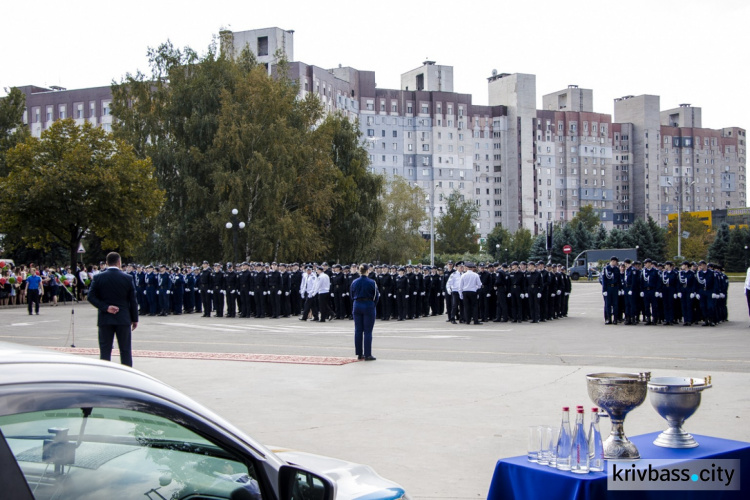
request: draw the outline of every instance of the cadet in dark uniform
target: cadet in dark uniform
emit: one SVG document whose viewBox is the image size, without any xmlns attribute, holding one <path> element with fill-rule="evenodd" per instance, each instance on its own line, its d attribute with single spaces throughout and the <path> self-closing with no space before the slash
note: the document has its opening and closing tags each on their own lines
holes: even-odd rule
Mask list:
<svg viewBox="0 0 750 500">
<path fill-rule="evenodd" d="M 148 316 L 156 316 L 158 309 L 158 297 L 157 293 L 158 283 L 158 278 L 152 265 L 148 265 L 146 269 L 147 273 L 145 278 L 146 282 L 146 294 L 148 305 Z"/>
<path fill-rule="evenodd" d="M 238 277 L 232 262 L 226 262 L 226 271 L 224 274 L 224 288 L 226 299 L 227 312 L 226 317 L 236 317 L 236 297 L 238 285 Z"/>
<path fill-rule="evenodd" d="M 170 293 L 172 300 L 172 312 L 176 315 L 181 315 L 183 310 L 183 304 L 185 289 L 185 283 L 184 276 L 178 267 L 173 268 L 172 285 L 172 289 Z"/>
<path fill-rule="evenodd" d="M 255 306 L 255 318 L 265 318 L 266 314 L 265 303 L 267 292 L 267 275 L 262 265 L 258 263 L 255 276 L 253 294 Z"/>
<path fill-rule="evenodd" d="M 199 286 L 203 312 L 203 317 L 210 317 L 212 309 L 212 299 L 213 297 L 211 283 L 211 277 L 212 271 L 209 266 L 208 262 L 204 260 L 202 264 L 202 270 L 199 276 Z"/>
<path fill-rule="evenodd" d="M 215 317 L 223 317 L 224 311 L 225 291 L 225 279 L 221 264 L 215 262 L 213 271 L 210 275 L 210 284 L 215 312 L 216 312 Z"/>
<path fill-rule="evenodd" d="M 270 271 L 267 275 L 267 280 L 268 294 L 271 307 L 269 312 L 272 318 L 277 319 L 281 314 L 281 297 L 283 293 L 282 288 L 282 277 L 276 261 L 271 263 Z"/>
<path fill-rule="evenodd" d="M 519 268 L 519 263 L 515 261 L 511 263 L 511 270 L 508 282 L 510 288 L 511 300 L 512 321 L 515 323 L 519 323 L 523 321 L 523 306 L 522 302 L 526 292 L 525 287 L 525 278 L 524 274 Z"/>
<path fill-rule="evenodd" d="M 166 266 L 162 264 L 160 267 L 160 271 L 157 278 L 158 284 L 157 294 L 159 298 L 159 316 L 167 316 L 170 310 L 169 305 L 169 296 L 172 286 L 172 281 L 166 270 Z"/>
<path fill-rule="evenodd" d="M 145 275 L 146 275 L 144 267 L 142 265 L 138 265 L 137 269 L 136 278 L 136 286 L 137 299 L 139 306 L 139 315 L 145 315 L 149 313 L 147 311 L 148 307 L 148 303 L 146 289 Z"/>
<path fill-rule="evenodd" d="M 350 293 L 354 304 L 353 309 L 353 314 L 355 325 L 355 352 L 359 360 L 372 361 L 377 359 L 371 354 L 372 336 L 372 332 L 374 324 L 376 307 L 375 306 L 378 301 L 379 295 L 377 284 L 368 275 L 368 267 L 364 264 L 359 267 L 361 277 L 354 281 L 350 289 Z"/>
<path fill-rule="evenodd" d="M 496 294 L 496 310 L 494 322 L 508 322 L 509 318 L 508 311 L 508 301 L 510 295 L 507 271 L 508 267 L 506 263 L 501 264 L 503 265 L 497 267 L 494 279 L 494 287 Z"/>
<path fill-rule="evenodd" d="M 302 306 L 300 292 L 300 284 L 301 286 L 303 272 L 302 271 L 297 263 L 293 263 L 291 273 L 291 289 L 290 293 L 291 313 L 293 316 L 297 316 L 301 314 L 301 308 Z"/>
<path fill-rule="evenodd" d="M 190 314 L 194 312 L 195 308 L 195 295 L 194 291 L 196 286 L 196 277 L 188 266 L 182 271 L 184 272 L 185 286 L 185 293 L 183 302 L 186 313 Z"/>
<path fill-rule="evenodd" d="M 331 287 L 331 291 L 333 298 L 334 305 L 335 319 L 340 320 L 345 319 L 346 315 L 345 306 L 346 280 L 345 276 L 342 271 L 342 267 L 339 263 L 332 266 L 332 274 L 330 278 Z"/>
<path fill-rule="evenodd" d="M 399 266 L 398 271 L 398 275 L 395 279 L 395 289 L 398 317 L 398 321 L 405 321 L 407 314 L 409 291 L 409 286 L 408 279 L 405 274 L 405 268 Z"/>
<path fill-rule="evenodd" d="M 602 272 L 602 291 L 605 301 L 605 325 L 617 324 L 618 312 L 618 303 L 619 291 L 621 284 L 619 265 L 619 259 L 614 256 L 610 259 L 609 265 L 605 266 Z"/>
</svg>

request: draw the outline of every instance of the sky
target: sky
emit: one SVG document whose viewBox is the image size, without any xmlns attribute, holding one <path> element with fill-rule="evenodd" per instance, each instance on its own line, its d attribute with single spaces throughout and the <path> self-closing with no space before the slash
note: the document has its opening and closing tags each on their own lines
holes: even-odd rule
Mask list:
<svg viewBox="0 0 750 500">
<path fill-rule="evenodd" d="M 274 26 L 294 31 L 294 59 L 328 69 L 340 65 L 374 71 L 378 88 L 400 88 L 400 74 L 417 67 L 426 59 L 454 67 L 454 91 L 473 95 L 474 104 L 487 104 L 487 79 L 495 68 L 499 73 L 530 73 L 536 75 L 537 107 L 541 107 L 541 96 L 573 85 L 594 90 L 594 112 L 613 114 L 613 99 L 626 95 L 659 94 L 662 109 L 671 109 L 685 102 L 701 108 L 704 128 L 750 127 L 750 99 L 740 95 L 747 82 L 750 3 L 746 0 L 611 0 L 459 1 L 434 0 L 427 2 L 381 0 L 372 2 L 351 1 L 347 2 L 285 0 L 276 2 L 132 0 L 125 2 L 39 0 L 32 3 L 7 2 L 0 11 L 0 97 L 6 87 L 25 85 L 57 85 L 70 89 L 104 86 L 138 70 L 148 73 L 147 50 L 169 40 L 178 47 L 188 46 L 203 54 L 221 28 L 240 31 Z"/>
</svg>

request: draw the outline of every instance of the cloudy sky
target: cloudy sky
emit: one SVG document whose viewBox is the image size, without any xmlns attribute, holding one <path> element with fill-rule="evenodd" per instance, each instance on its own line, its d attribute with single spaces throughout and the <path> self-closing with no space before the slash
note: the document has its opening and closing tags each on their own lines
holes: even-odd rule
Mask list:
<svg viewBox="0 0 750 500">
<path fill-rule="evenodd" d="M 613 99 L 626 95 L 654 94 L 661 96 L 661 109 L 669 109 L 686 102 L 703 109 L 703 127 L 718 128 L 729 126 L 750 127 L 750 99 L 741 96 L 748 73 L 750 2 L 743 0 L 610 0 L 462 1 L 435 0 L 427 2 L 381 0 L 369 2 L 296 1 L 202 1 L 132 0 L 125 2 L 39 0 L 33 3 L 7 2 L 0 11 L 0 89 L 16 85 L 59 85 L 70 89 L 108 85 L 113 79 L 119 81 L 127 72 L 148 71 L 146 50 L 167 40 L 203 52 L 222 27 L 237 31 L 273 26 L 295 31 L 295 59 L 326 68 L 341 65 L 375 71 L 378 87 L 399 88 L 401 73 L 419 66 L 426 58 L 454 67 L 454 91 L 473 94 L 474 103 L 487 104 L 487 78 L 493 71 L 531 73 L 537 76 L 538 107 L 542 96 L 574 84 L 594 90 L 594 111 L 613 114 Z"/>
</svg>

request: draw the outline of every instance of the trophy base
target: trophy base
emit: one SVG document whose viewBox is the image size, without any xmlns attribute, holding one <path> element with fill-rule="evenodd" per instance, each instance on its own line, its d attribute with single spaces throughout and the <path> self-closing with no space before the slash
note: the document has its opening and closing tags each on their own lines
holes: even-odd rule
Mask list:
<svg viewBox="0 0 750 500">
<path fill-rule="evenodd" d="M 604 458 L 614 460 L 636 460 L 640 459 L 640 455 L 636 446 L 626 438 L 615 439 L 612 435 L 603 442 Z"/>
<path fill-rule="evenodd" d="M 684 449 L 694 448 L 699 446 L 698 442 L 694 439 L 692 435 L 680 429 L 674 429 L 670 428 L 661 433 L 653 442 L 654 445 L 667 448 Z"/>
</svg>

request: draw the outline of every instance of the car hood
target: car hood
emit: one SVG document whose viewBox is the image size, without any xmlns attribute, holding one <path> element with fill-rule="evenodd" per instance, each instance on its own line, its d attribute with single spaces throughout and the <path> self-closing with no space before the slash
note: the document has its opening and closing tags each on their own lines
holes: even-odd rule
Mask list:
<svg viewBox="0 0 750 500">
<path fill-rule="evenodd" d="M 364 465 L 333 458 L 275 446 L 267 446 L 272 452 L 282 459 L 291 464 L 307 468 L 317 473 L 323 474 L 336 482 L 337 494 L 337 500 L 357 499 L 362 500 L 396 500 L 409 498 L 404 489 L 399 485 L 378 475 L 371 467 Z"/>
</svg>

